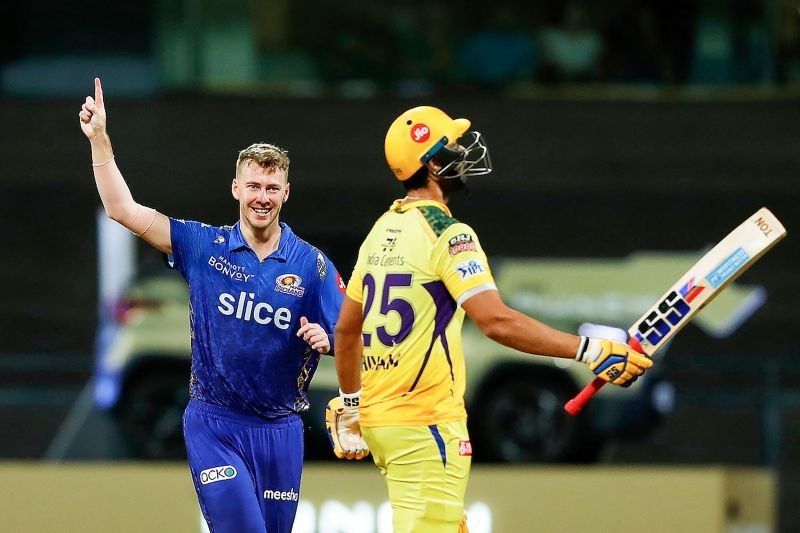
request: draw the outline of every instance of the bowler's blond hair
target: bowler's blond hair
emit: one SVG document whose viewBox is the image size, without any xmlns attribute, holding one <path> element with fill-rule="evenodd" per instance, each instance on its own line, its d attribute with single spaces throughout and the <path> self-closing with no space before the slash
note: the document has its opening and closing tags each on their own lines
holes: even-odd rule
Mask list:
<svg viewBox="0 0 800 533">
<path fill-rule="evenodd" d="M 236 164 L 236 176 L 238 179 L 240 167 L 247 161 L 252 161 L 265 170 L 280 170 L 284 172 L 288 183 L 288 172 L 290 161 L 287 151 L 275 145 L 264 143 L 255 143 L 240 151 L 238 157 Z"/>
</svg>

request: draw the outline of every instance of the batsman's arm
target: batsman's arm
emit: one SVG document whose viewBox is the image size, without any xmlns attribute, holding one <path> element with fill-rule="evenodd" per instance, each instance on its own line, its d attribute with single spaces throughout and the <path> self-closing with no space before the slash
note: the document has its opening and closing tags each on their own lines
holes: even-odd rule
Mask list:
<svg viewBox="0 0 800 533">
<path fill-rule="evenodd" d="M 573 358 L 585 364 L 603 381 L 609 381 L 616 385 L 627 386 L 652 365 L 651 361 L 623 344 L 607 339 L 573 335 L 557 330 L 506 306 L 496 290 L 486 290 L 474 295 L 461 304 L 468 315 L 488 337 L 504 345 L 526 353 L 566 358 Z"/>
<path fill-rule="evenodd" d="M 141 205 L 135 201 L 114 159 L 113 149 L 106 127 L 107 121 L 102 88 L 99 78 L 95 78 L 95 97 L 87 96 L 79 114 L 80 126 L 90 143 L 92 154 L 92 163 L 97 189 L 107 215 L 158 249 L 168 254 L 172 253 L 170 226 L 168 218 L 154 209 Z"/>
<path fill-rule="evenodd" d="M 345 295 L 335 329 L 334 340 L 336 351 L 334 356 L 340 388 L 340 395 L 330 400 L 326 410 L 326 425 L 335 455 L 340 458 L 353 459 L 362 459 L 369 454 L 368 447 L 361 434 L 360 427 L 361 366 L 363 345 L 361 336 L 363 323 L 361 303 Z"/>
<path fill-rule="evenodd" d="M 336 346 L 335 359 L 337 374 L 341 391 L 347 394 L 359 391 L 361 387 L 361 367 L 363 346 L 361 337 L 362 331 L 362 308 L 360 303 L 345 295 L 343 301 L 338 320 L 336 324 L 334 336 L 334 345 Z"/>
<path fill-rule="evenodd" d="M 484 290 L 463 301 L 462 306 L 466 313 L 476 324 L 486 336 L 499 343 L 523 352 L 571 359 L 575 357 L 580 344 L 580 337 L 557 330 L 509 307 L 504 303 L 496 290 Z"/>
</svg>

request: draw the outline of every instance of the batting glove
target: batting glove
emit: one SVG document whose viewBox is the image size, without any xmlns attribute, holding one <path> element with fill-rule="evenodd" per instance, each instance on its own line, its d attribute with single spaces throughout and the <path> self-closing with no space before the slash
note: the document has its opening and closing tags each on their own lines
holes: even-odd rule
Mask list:
<svg viewBox="0 0 800 533">
<path fill-rule="evenodd" d="M 353 459 L 360 460 L 369 454 L 368 446 L 361 436 L 359 421 L 359 407 L 361 391 L 349 394 L 343 393 L 340 389 L 340 395 L 330 400 L 327 405 L 326 412 L 326 427 L 335 455 L 339 458 Z"/>
<path fill-rule="evenodd" d="M 629 338 L 627 330 L 611 326 L 589 323 L 582 323 L 578 329 L 578 335 L 592 338 L 596 338 L 612 340 L 621 343 L 626 344 Z"/>
<path fill-rule="evenodd" d="M 575 359 L 588 365 L 595 375 L 613 384 L 628 387 L 648 368 L 652 366 L 652 360 L 629 347 L 628 345 L 606 339 L 591 338 L 581 335 L 581 341 Z"/>
</svg>

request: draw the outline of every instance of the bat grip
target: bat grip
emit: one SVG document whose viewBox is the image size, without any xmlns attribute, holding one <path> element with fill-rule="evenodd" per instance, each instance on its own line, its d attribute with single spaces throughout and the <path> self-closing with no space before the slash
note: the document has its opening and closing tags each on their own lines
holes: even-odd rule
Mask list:
<svg viewBox="0 0 800 533">
<path fill-rule="evenodd" d="M 565 404 L 565 409 L 570 415 L 574 416 L 578 414 L 584 406 L 592 397 L 596 393 L 608 382 L 603 379 L 598 377 L 588 384 L 573 398 Z"/>
</svg>

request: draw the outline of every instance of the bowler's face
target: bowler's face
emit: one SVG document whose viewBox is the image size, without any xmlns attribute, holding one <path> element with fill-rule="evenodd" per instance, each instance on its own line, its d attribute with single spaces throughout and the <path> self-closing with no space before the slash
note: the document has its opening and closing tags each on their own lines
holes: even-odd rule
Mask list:
<svg viewBox="0 0 800 533">
<path fill-rule="evenodd" d="M 233 180 L 232 187 L 232 194 L 239 202 L 241 223 L 249 226 L 256 231 L 268 229 L 273 224 L 277 225 L 281 208 L 284 202 L 288 199 L 289 187 L 285 171 L 276 169 L 265 169 L 251 161 L 245 161 L 239 170 L 238 177 Z"/>
</svg>

